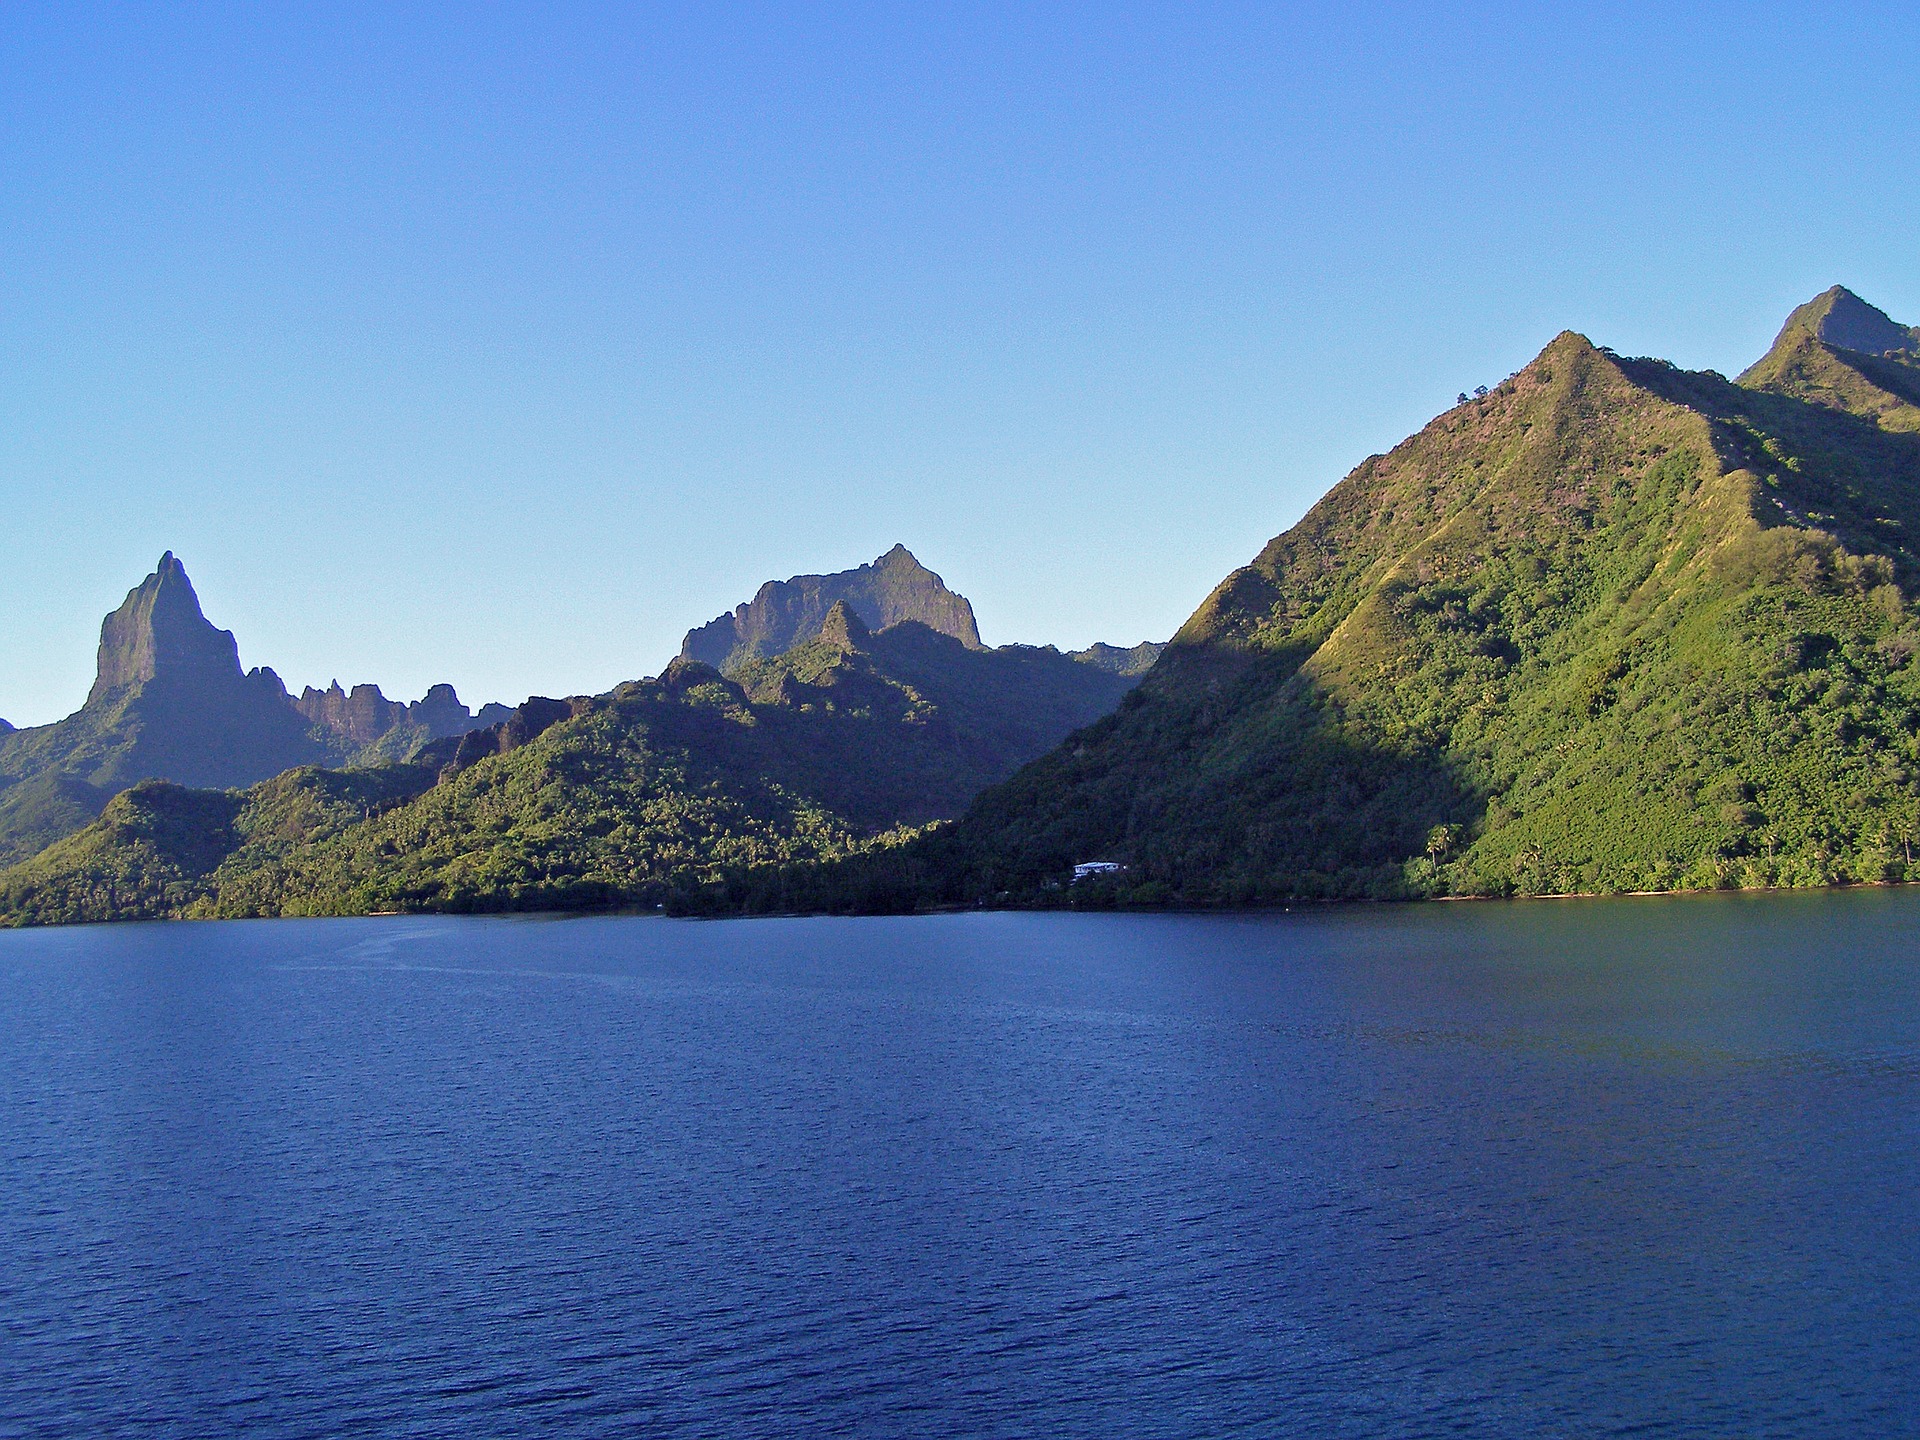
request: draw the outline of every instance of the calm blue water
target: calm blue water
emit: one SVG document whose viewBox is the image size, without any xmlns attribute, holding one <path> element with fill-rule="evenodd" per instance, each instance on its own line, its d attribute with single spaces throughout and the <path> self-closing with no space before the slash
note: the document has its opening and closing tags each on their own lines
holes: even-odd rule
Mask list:
<svg viewBox="0 0 1920 1440">
<path fill-rule="evenodd" d="M 120 927 L 0 935 L 0 1434 L 100 1436 L 1435 1436 L 1889 1436 L 1920 1433 L 1920 892 L 1356 909 L 1252 917 L 982 916 L 867 921 L 397 920 Z"/>
</svg>

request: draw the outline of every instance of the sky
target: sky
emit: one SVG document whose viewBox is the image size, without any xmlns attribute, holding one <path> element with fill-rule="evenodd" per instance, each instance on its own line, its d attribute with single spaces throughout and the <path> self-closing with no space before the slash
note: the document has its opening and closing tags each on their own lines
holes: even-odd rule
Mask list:
<svg viewBox="0 0 1920 1440">
<path fill-rule="evenodd" d="M 1920 187 L 1913 178 L 1920 12 L 1890 6 L 729 5 L 7 5 L 0 14 L 0 716 L 24 726 L 76 709 L 90 684 L 100 620 L 169 548 L 184 560 L 210 617 L 293 687 L 374 681 L 398 699 L 450 680 L 469 703 L 599 691 L 663 667 L 686 630 L 749 598 L 763 580 L 859 565 L 901 541 L 972 600 L 989 644 L 1159 640 L 1355 464 L 1420 428 L 1461 390 L 1500 381 L 1567 327 L 1617 350 L 1735 374 L 1763 352 L 1791 306 L 1841 282 L 1909 324 L 1920 319 Z"/>
</svg>

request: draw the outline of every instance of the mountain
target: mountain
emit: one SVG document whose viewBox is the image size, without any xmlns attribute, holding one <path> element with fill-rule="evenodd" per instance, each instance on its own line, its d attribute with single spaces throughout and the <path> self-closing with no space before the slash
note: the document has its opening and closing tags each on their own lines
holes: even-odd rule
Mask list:
<svg viewBox="0 0 1920 1440">
<path fill-rule="evenodd" d="M 750 602 L 685 635 L 680 658 L 706 663 L 728 675 L 735 675 L 754 662 L 783 654 L 818 633 L 832 607 L 844 604 L 867 633 L 882 632 L 911 621 L 954 639 L 969 650 L 984 650 L 970 602 L 926 568 L 901 544 L 868 565 L 826 576 L 796 576 L 784 582 L 766 582 Z M 1149 669 L 1165 646 L 1151 641 L 1127 648 L 1100 643 L 1066 654 L 1070 659 L 1124 677 L 1138 677 Z M 1011 646 L 1021 650 L 1041 648 L 1058 655 L 1052 647 Z"/>
<path fill-rule="evenodd" d="M 870 630 L 881 630 L 910 620 L 951 636 L 970 649 L 982 648 L 971 604 L 925 567 L 901 544 L 869 564 L 830 575 L 804 575 L 762 585 L 752 601 L 686 634 L 681 657 L 706 663 L 726 674 L 751 661 L 779 654 L 818 631 L 833 605 L 844 601 Z"/>
<path fill-rule="evenodd" d="M 925 736 L 924 759 L 893 783 L 892 822 L 914 824 L 958 815 L 978 791 L 1049 749 L 1068 733 L 1112 710 L 1134 683 L 1133 678 L 1078 663 L 1050 648 L 1018 646 L 981 650 L 914 620 L 870 631 L 848 602 L 837 600 L 814 637 L 780 655 L 741 666 L 733 677 L 753 704 L 881 718 Z"/>
<path fill-rule="evenodd" d="M 16 731 L 0 739 L 0 860 L 21 858 L 95 817 L 111 795 L 144 778 L 159 777 L 198 787 L 248 785 L 292 766 L 324 760 L 328 752 L 292 705 L 280 680 L 270 669 L 241 670 L 234 636 L 208 623 L 184 568 L 169 551 L 150 574 L 102 624 L 96 679 L 83 708 L 59 723 Z"/>
<path fill-rule="evenodd" d="M 1072 656 L 1044 646 L 981 647 L 967 603 L 899 549 L 860 571 L 769 587 L 741 613 L 754 644 L 729 650 L 731 673 L 682 657 L 657 679 L 628 683 L 601 697 L 541 698 L 471 719 L 448 686 L 410 707 L 389 701 L 372 685 L 277 695 L 329 761 L 348 754 L 357 768 L 339 774 L 311 759 L 246 789 L 232 783 L 220 793 L 153 779 L 116 797 L 93 791 L 56 844 L 0 875 L 0 918 L 16 923 L 192 914 L 352 913 L 372 909 L 496 909 L 660 903 L 689 907 L 736 876 L 890 848 L 921 826 L 958 816 L 974 795 L 1116 706 L 1158 647 L 1100 647 Z M 152 682 L 144 654 L 175 666 L 172 622 L 153 641 L 113 618 L 109 690 Z M 871 628 L 852 597 L 833 598 L 807 631 L 794 619 L 834 587 L 853 590 L 887 614 L 912 605 L 962 631 L 959 636 L 914 618 Z"/>
<path fill-rule="evenodd" d="M 81 710 L 50 726 L 0 730 L 0 865 L 22 859 L 94 820 L 113 795 L 143 779 L 162 779 L 193 787 L 245 787 L 296 766 L 374 759 L 494 718 L 487 713 L 469 719 L 450 687 L 435 687 L 424 702 L 386 712 L 376 687 L 356 687 L 353 697 L 379 702 L 357 706 L 345 695 L 338 710 L 328 710 L 330 692 L 307 691 L 319 704 L 295 702 L 271 668 L 241 669 L 234 635 L 208 622 L 183 564 L 170 551 L 102 624 L 95 681 Z"/>
<path fill-rule="evenodd" d="M 1908 331 L 1837 290 L 1795 313 L 1769 354 L 1739 380 L 1617 355 L 1567 331 L 1491 393 L 1461 402 L 1389 453 L 1369 458 L 1209 595 L 1131 689 L 1129 678 L 1046 648 L 983 648 L 917 620 L 877 628 L 843 595 L 803 629 L 775 605 L 732 636 L 726 672 L 692 658 L 602 696 L 530 702 L 500 726 L 424 746 L 410 765 L 341 776 L 304 768 L 226 800 L 163 785 L 128 794 L 89 828 L 0 878 L 0 914 L 13 920 L 653 904 L 694 910 L 903 909 L 939 904 L 1248 904 L 1300 897 L 1493 895 L 1816 884 L 1920 878 L 1920 616 L 1920 429 L 1909 422 L 1920 351 L 1879 341 Z M 1076 885 L 1070 868 L 1097 859 L 1125 868 Z"/>
<path fill-rule="evenodd" d="M 17 924 L 195 914 L 358 913 L 375 909 L 472 910 L 695 903 L 701 891 L 749 869 L 777 876 L 777 868 L 891 847 L 924 822 L 957 815 L 976 792 L 1112 707 L 1133 682 L 1048 650 L 1018 647 L 985 652 L 914 621 L 871 633 L 846 601 L 835 602 L 816 633 L 780 656 L 751 662 L 733 680 L 701 662 L 677 659 L 659 679 L 629 683 L 604 696 L 529 700 L 501 724 L 423 746 L 409 764 L 339 774 L 308 768 L 281 775 L 244 793 L 217 794 L 149 783 L 116 798 L 97 823 L 0 876 L 0 916 Z"/>
<path fill-rule="evenodd" d="M 98 820 L 0 875 L 0 924 L 50 924 L 153 917 L 184 913 L 207 895 L 211 876 L 236 859 L 255 876 L 276 875 L 275 863 L 290 852 L 314 846 L 354 824 L 412 797 L 432 783 L 431 773 L 414 766 L 401 766 L 341 773 L 307 767 L 291 770 L 248 791 L 189 789 L 165 781 L 144 780 L 111 798 Z"/>
<path fill-rule="evenodd" d="M 1481 895 L 1808 884 L 1920 877 L 1919 625 L 1910 605 L 1920 573 L 1920 443 L 1904 407 L 1920 379 L 1915 353 L 1889 342 L 1909 332 L 1840 290 L 1796 311 L 1772 352 L 1737 384 L 1654 360 L 1625 360 L 1567 332 L 1492 393 L 1456 406 L 1389 454 L 1368 459 L 1204 601 L 1121 708 L 978 800 L 960 823 L 884 855 L 784 882 L 778 897 L 747 882 L 736 903 L 819 908 L 891 908 L 984 901 L 1249 903 L 1307 896 Z M 1116 877 L 1070 886 L 1070 867 L 1094 859 L 1127 866 Z"/>
</svg>

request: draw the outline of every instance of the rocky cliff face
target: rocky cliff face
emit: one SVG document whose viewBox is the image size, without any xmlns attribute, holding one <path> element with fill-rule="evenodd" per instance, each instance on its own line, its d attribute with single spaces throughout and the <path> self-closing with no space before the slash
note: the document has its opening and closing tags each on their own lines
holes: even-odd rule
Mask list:
<svg viewBox="0 0 1920 1440">
<path fill-rule="evenodd" d="M 326 691 L 307 687 L 293 705 L 310 722 L 356 747 L 372 744 L 400 729 L 417 730 L 424 739 L 435 739 L 463 734 L 504 718 L 504 714 L 484 720 L 471 713 L 450 684 L 434 685 L 421 700 L 407 704 L 387 699 L 377 684 L 359 684 L 347 692 L 336 679 Z"/>
<path fill-rule="evenodd" d="M 590 703 L 585 699 L 561 700 L 535 696 L 508 711 L 493 723 L 446 736 L 420 748 L 412 762 L 447 775 L 461 771 L 490 756 L 508 753 L 527 744 L 553 726 L 584 712 Z M 489 706 L 494 711 L 505 707 Z"/>
<path fill-rule="evenodd" d="M 763 585 L 752 601 L 687 634 L 680 655 L 729 673 L 754 660 L 777 655 L 817 635 L 834 604 L 844 602 L 869 630 L 880 630 L 911 619 L 956 639 L 972 650 L 982 648 L 973 610 L 966 598 L 948 588 L 939 576 L 924 567 L 904 546 L 897 545 L 870 564 L 829 575 L 805 575 Z"/>
<path fill-rule="evenodd" d="M 293 704 L 309 721 L 350 741 L 364 745 L 378 739 L 404 720 L 407 707 L 385 698 L 377 684 L 359 684 L 347 692 L 336 679 L 326 691 L 307 686 Z"/>
<path fill-rule="evenodd" d="M 207 622 L 183 566 L 170 551 L 163 554 L 154 573 L 128 594 L 122 605 L 102 622 L 96 677 L 87 704 L 98 705 L 124 690 L 159 679 L 182 685 L 228 687 L 242 679 L 235 637 Z"/>
<path fill-rule="evenodd" d="M 27 855 L 92 819 L 110 797 L 139 780 L 153 778 L 212 788 L 250 785 L 296 765 L 321 763 L 330 757 L 271 669 L 241 670 L 234 636 L 207 621 L 183 565 L 169 552 L 102 625 L 96 679 L 85 706 L 59 723 L 0 736 L 0 859 Z"/>
</svg>

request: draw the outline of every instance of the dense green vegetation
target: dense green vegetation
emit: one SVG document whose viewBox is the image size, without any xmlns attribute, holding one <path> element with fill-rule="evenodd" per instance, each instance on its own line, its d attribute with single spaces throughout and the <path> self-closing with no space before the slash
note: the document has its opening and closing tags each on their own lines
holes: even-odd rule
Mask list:
<svg viewBox="0 0 1920 1440">
<path fill-rule="evenodd" d="M 432 774 L 410 766 L 341 773 L 300 766 L 246 792 L 194 790 L 163 781 L 144 781 L 110 799 L 99 821 L 0 876 L 0 915 L 17 924 L 156 918 L 194 912 L 217 886 L 218 873 L 268 873 L 281 857 L 328 838 L 368 816 L 417 795 L 432 782 Z"/>
<path fill-rule="evenodd" d="M 686 912 L 906 909 L 939 905 L 1249 904 L 1295 898 L 1477 896 L 1920 880 L 1920 495 L 1920 337 L 1838 290 L 1797 311 L 1772 351 L 1740 381 L 1612 355 L 1569 332 L 1491 393 L 1463 402 L 1387 455 L 1371 457 L 1206 599 L 1130 694 L 1126 677 L 1043 648 L 981 649 L 915 621 L 870 634 L 850 600 L 834 602 L 810 637 L 772 657 L 729 649 L 730 676 L 690 661 L 596 699 L 532 702 L 492 730 L 432 742 L 408 764 L 342 775 L 308 769 L 224 796 L 147 786 L 112 803 L 100 822 L 0 879 L 0 904 L 14 920 L 644 905 Z M 1119 875 L 1069 884 L 1075 862 L 1118 861 Z"/>
<path fill-rule="evenodd" d="M 1804 310 L 1744 386 L 1650 361 L 1622 361 L 1569 333 L 1491 395 L 1464 403 L 1388 455 L 1371 459 L 1211 595 L 1122 708 L 980 799 L 957 826 L 904 848 L 827 870 L 738 877 L 710 897 L 714 907 L 880 908 L 953 903 L 1251 903 L 1297 897 L 1487 895 L 1836 883 L 1916 877 L 1920 630 L 1907 601 L 1920 577 L 1920 444 L 1892 396 L 1920 376 L 1908 355 L 1864 356 L 1824 342 Z M 1121 861 L 1118 879 L 1064 884 L 1075 861 Z"/>
<path fill-rule="evenodd" d="M 285 702 L 284 692 L 267 671 L 241 675 L 236 664 L 231 676 L 165 675 L 96 693 L 80 711 L 52 725 L 21 730 L 0 738 L 0 864 L 24 859 L 96 817 L 112 795 L 143 778 L 164 777 L 199 786 L 220 786 L 263 779 L 291 766 L 328 759 L 328 748 Z"/>
<path fill-rule="evenodd" d="M 161 916 L 230 916 L 692 905 L 731 876 L 888 849 L 929 821 L 958 814 L 976 791 L 1110 707 L 1132 682 L 1046 650 L 981 651 L 911 622 L 871 636 L 846 606 L 837 604 L 815 640 L 743 670 L 744 686 L 699 663 L 678 661 L 661 677 L 574 702 L 532 701 L 492 730 L 435 742 L 410 764 L 339 773 L 304 767 L 242 792 L 200 792 L 149 783 L 115 799 L 99 822 L 0 878 L 0 913 L 17 923 Z"/>
</svg>

